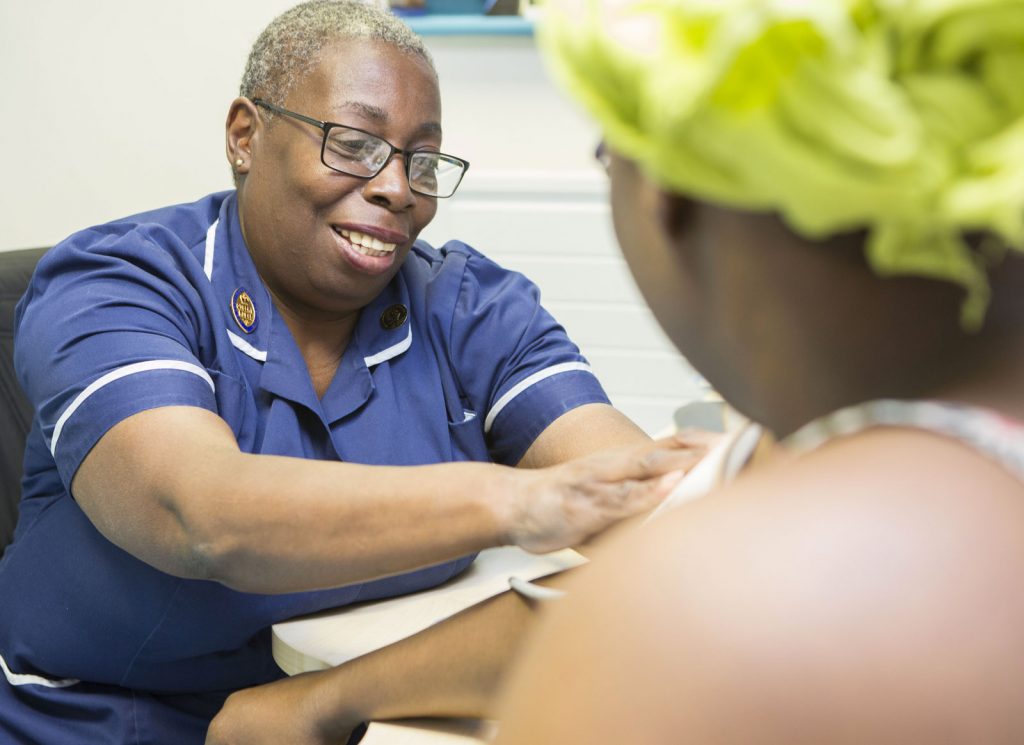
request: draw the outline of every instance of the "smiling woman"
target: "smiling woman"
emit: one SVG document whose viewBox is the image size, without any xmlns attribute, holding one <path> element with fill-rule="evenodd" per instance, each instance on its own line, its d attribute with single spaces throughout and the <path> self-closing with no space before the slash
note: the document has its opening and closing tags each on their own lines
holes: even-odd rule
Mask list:
<svg viewBox="0 0 1024 745">
<path fill-rule="evenodd" d="M 436 214 L 437 201 L 413 190 L 407 175 L 416 152 L 438 153 L 441 140 L 441 105 L 436 75 L 424 54 L 415 55 L 380 41 L 360 39 L 326 45 L 318 54 L 319 63 L 289 90 L 283 104 L 296 111 L 315 111 L 324 118 L 345 123 L 316 130 L 308 118 L 261 100 L 268 92 L 256 89 L 254 98 L 237 98 L 228 113 L 227 142 L 229 159 L 236 163 L 240 223 L 255 264 L 277 303 L 293 321 L 293 335 L 305 314 L 325 312 L 336 318 L 337 348 L 344 349 L 360 309 L 381 292 L 397 273 L 418 235 Z M 364 166 L 340 169 L 339 143 L 352 147 L 335 132 L 340 126 L 360 135 L 364 145 L 380 143 Z M 371 238 L 368 246 L 350 239 L 353 232 Z M 283 203 L 292 205 L 285 215 L 273 207 Z M 395 246 L 390 252 L 374 246 L 374 241 Z"/>
<path fill-rule="evenodd" d="M 655 445 L 611 406 L 580 352 L 539 302 L 537 287 L 457 240 L 436 248 L 417 239 L 442 198 L 453 195 L 468 162 L 444 153 L 437 75 L 420 41 L 390 14 L 359 3 L 318 0 L 297 6 L 272 22 L 253 48 L 240 93 L 228 106 L 225 145 L 237 188 L 81 230 L 45 255 L 17 312 L 16 363 L 19 379 L 35 409 L 17 533 L 0 566 L 0 606 L 22 610 L 0 616 L 0 739 L 21 742 L 198 743 L 230 693 L 282 677 L 270 657 L 270 625 L 296 614 L 429 588 L 464 570 L 481 549 L 510 543 L 540 552 L 577 544 L 661 499 L 698 452 L 674 442 Z M 446 680 L 422 678 L 438 658 L 428 649 L 415 666 L 388 667 L 398 683 L 383 689 L 376 669 L 353 685 L 360 694 L 323 734 L 336 739 L 387 704 L 388 714 L 480 713 L 504 659 L 472 647 L 479 634 L 459 634 L 460 648 L 445 647 Z M 236 699 L 219 732 L 244 724 L 272 742 L 295 741 L 266 722 L 272 709 Z M 519 627 L 522 609 L 505 602 L 484 619 L 488 629 Z"/>
</svg>

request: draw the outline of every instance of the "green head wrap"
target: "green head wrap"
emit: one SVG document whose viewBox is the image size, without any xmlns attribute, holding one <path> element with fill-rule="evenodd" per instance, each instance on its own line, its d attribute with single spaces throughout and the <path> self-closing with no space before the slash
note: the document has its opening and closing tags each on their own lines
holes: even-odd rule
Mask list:
<svg viewBox="0 0 1024 745">
<path fill-rule="evenodd" d="M 981 230 L 1011 248 L 1024 249 L 1024 0 L 547 0 L 539 35 L 556 77 L 596 116 L 611 147 L 640 164 L 652 179 L 675 191 L 741 209 L 778 212 L 795 232 L 814 239 L 855 229 L 868 229 L 867 258 L 879 274 L 912 274 L 957 282 L 968 290 L 961 316 L 966 327 L 978 327 L 984 316 L 989 290 L 982 260 L 966 245 L 962 234 Z"/>
</svg>

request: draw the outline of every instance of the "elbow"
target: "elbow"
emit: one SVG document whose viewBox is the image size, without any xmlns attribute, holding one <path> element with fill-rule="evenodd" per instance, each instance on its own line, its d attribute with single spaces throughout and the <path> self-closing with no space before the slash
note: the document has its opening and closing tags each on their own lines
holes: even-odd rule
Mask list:
<svg viewBox="0 0 1024 745">
<path fill-rule="evenodd" d="M 188 559 L 191 578 L 215 582 L 240 592 L 265 592 L 258 580 L 258 572 L 254 570 L 254 562 L 241 556 L 242 552 L 229 549 L 225 546 L 223 541 L 195 543 L 191 546 Z"/>
<path fill-rule="evenodd" d="M 218 582 L 225 584 L 222 579 L 225 573 L 224 566 L 227 563 L 225 559 L 225 550 L 214 541 L 195 539 L 188 539 L 184 543 L 180 562 L 183 576 L 190 579 L 198 579 Z"/>
<path fill-rule="evenodd" d="M 238 484 L 238 478 L 225 479 L 217 477 L 236 472 L 230 465 L 222 463 L 215 472 L 207 473 L 208 478 L 173 484 L 163 505 L 173 522 L 173 529 L 177 534 L 177 573 L 187 578 L 216 582 L 238 590 L 250 590 L 254 574 L 251 569 L 260 552 L 259 532 L 251 522 L 251 504 L 234 491 Z"/>
<path fill-rule="evenodd" d="M 272 573 L 274 563 L 273 552 L 268 552 L 258 530 L 245 530 L 238 524 L 216 522 L 204 524 L 202 531 L 194 530 L 185 544 L 185 560 L 189 577 L 218 583 L 239 592 L 262 593 L 279 591 L 267 587 L 267 576 Z"/>
<path fill-rule="evenodd" d="M 239 576 L 238 568 L 246 563 L 243 557 L 247 553 L 243 541 L 237 532 L 237 525 L 233 525 L 227 510 L 217 506 L 214 499 L 201 498 L 190 503 L 195 506 L 190 510 L 188 502 L 178 502 L 176 508 L 171 510 L 178 535 L 174 573 L 185 578 L 213 581 L 235 589 L 245 589 L 237 586 L 246 579 Z"/>
<path fill-rule="evenodd" d="M 216 582 L 238 591 L 251 592 L 255 591 L 253 566 L 256 558 L 230 530 L 208 529 L 196 530 L 194 528 L 186 533 L 188 537 L 183 541 L 181 563 L 183 574 L 188 578 Z"/>
</svg>

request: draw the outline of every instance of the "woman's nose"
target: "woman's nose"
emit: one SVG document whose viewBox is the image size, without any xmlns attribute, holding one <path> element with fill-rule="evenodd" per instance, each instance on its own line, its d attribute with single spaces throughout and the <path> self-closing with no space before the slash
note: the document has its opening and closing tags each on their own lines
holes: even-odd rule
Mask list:
<svg viewBox="0 0 1024 745">
<path fill-rule="evenodd" d="M 396 152 L 376 175 L 366 182 L 363 192 L 365 197 L 370 201 L 383 202 L 391 209 L 398 210 L 404 209 L 412 206 L 415 196 L 410 187 L 406 172 L 404 156 L 400 153 Z"/>
</svg>

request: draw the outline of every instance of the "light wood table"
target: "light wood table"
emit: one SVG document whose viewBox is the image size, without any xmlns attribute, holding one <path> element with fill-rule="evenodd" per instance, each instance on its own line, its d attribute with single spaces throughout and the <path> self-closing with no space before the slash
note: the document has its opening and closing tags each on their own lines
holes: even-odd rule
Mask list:
<svg viewBox="0 0 1024 745">
<path fill-rule="evenodd" d="M 371 722 L 360 745 L 485 745 L 496 735 L 496 725 L 491 722 L 469 719 L 412 719 L 389 722 Z"/>
</svg>

